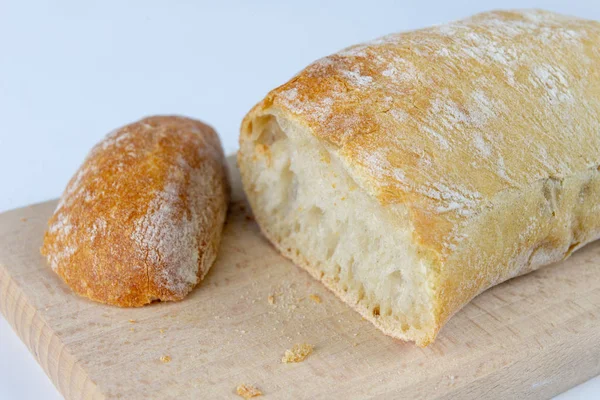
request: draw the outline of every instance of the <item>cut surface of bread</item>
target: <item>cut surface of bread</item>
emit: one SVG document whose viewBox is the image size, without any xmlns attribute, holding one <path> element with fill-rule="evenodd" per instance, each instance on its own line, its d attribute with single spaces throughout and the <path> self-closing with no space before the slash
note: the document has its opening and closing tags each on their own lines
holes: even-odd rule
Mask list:
<svg viewBox="0 0 600 400">
<path fill-rule="evenodd" d="M 398 208 L 394 217 L 375 200 L 363 192 L 345 171 L 339 160 L 333 157 L 304 129 L 283 118 L 278 119 L 287 129 L 283 132 L 277 117 L 271 115 L 257 120 L 253 125 L 255 140 L 246 144 L 256 147 L 251 150 L 242 149 L 239 156 L 242 163 L 247 163 L 241 158 L 257 149 L 260 155 L 253 162 L 264 164 L 242 172 L 244 181 L 251 182 L 246 190 L 252 192 L 252 208 L 264 232 L 283 253 L 300 265 L 355 308 L 366 318 L 377 322 L 382 329 L 392 332 L 400 331 L 403 339 L 424 340 L 419 330 L 434 323 L 431 294 L 427 284 L 427 275 L 430 268 L 428 260 L 418 257 L 418 249 L 411 241 L 411 227 L 406 209 Z"/>
</svg>

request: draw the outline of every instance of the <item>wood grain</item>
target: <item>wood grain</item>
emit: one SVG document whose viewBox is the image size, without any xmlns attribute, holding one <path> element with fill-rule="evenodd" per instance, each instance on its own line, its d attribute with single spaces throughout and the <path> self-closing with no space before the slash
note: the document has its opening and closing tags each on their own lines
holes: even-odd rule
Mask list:
<svg viewBox="0 0 600 400">
<path fill-rule="evenodd" d="M 451 319 L 434 344 L 424 349 L 386 337 L 332 295 L 318 283 L 281 256 L 261 236 L 247 209 L 233 164 L 235 194 L 218 260 L 204 282 L 184 301 L 177 303 L 157 303 L 140 309 L 123 309 L 97 304 L 74 295 L 46 265 L 39 252 L 45 224 L 56 204 L 52 201 L 0 214 L 0 310 L 66 399 L 97 398 L 236 398 L 235 387 L 244 382 L 260 388 L 266 398 L 477 398 L 548 398 L 600 373 L 600 242 L 589 245 L 562 263 L 510 281 L 483 293 Z M 281 358 L 286 349 L 303 342 L 315 345 L 315 351 L 301 364 L 282 364 Z M 310 294 L 321 296 L 321 304 L 311 300 Z M 171 356 L 171 362 L 161 362 L 162 356 Z M 268 302 L 269 295 L 274 295 L 274 305 Z"/>
</svg>

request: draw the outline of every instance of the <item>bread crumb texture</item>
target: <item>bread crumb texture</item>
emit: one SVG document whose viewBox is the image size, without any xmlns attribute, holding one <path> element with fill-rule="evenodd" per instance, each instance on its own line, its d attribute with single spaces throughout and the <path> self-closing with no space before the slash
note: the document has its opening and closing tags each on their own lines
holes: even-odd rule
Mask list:
<svg viewBox="0 0 600 400">
<path fill-rule="evenodd" d="M 242 384 L 237 387 L 236 391 L 237 395 L 244 398 L 245 399 L 249 399 L 255 397 L 262 396 L 263 393 L 257 388 L 251 385 L 243 384 Z"/>
<path fill-rule="evenodd" d="M 313 352 L 314 346 L 310 344 L 302 343 L 304 344 L 295 344 L 292 349 L 286 350 L 284 355 L 282 358 L 282 363 L 295 363 L 304 361 L 309 355 Z"/>
<path fill-rule="evenodd" d="M 268 302 L 270 305 L 274 305 L 275 303 L 275 299 L 274 295 L 269 295 L 268 298 Z"/>
</svg>

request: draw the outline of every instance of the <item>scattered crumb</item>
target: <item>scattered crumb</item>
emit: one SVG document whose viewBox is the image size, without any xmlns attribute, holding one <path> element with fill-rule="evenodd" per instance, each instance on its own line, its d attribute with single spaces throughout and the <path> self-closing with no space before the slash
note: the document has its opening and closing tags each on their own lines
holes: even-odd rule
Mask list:
<svg viewBox="0 0 600 400">
<path fill-rule="evenodd" d="M 168 355 L 163 355 L 162 357 L 161 355 L 160 361 L 164 363 L 169 363 L 171 361 L 171 357 Z"/>
<path fill-rule="evenodd" d="M 303 343 L 305 344 L 295 344 L 290 350 L 286 350 L 282 360 L 283 363 L 295 363 L 303 361 L 309 355 L 313 352 L 314 346 L 309 344 Z"/>
<path fill-rule="evenodd" d="M 274 305 L 275 303 L 275 299 L 274 295 L 269 295 L 268 298 L 268 302 L 270 305 Z"/>
<path fill-rule="evenodd" d="M 312 294 L 308 297 L 312 300 L 317 303 L 321 303 L 322 301 L 320 297 L 321 296 L 319 296 L 315 294 Z"/>
<path fill-rule="evenodd" d="M 262 392 L 254 386 L 245 384 L 241 384 L 236 388 L 236 392 L 239 396 L 244 398 L 245 399 L 249 399 L 255 397 L 261 396 Z"/>
<path fill-rule="evenodd" d="M 129 330 L 132 332 L 136 331 L 135 330 L 132 326 Z"/>
<path fill-rule="evenodd" d="M 137 323 L 137 320 L 133 319 L 132 319 L 127 320 L 131 323 Z"/>
<path fill-rule="evenodd" d="M 20 220 L 22 222 L 26 222 L 27 220 L 27 218 L 23 217 L 21 217 Z"/>
<path fill-rule="evenodd" d="M 357 347 L 358 343 L 353 343 L 353 347 Z"/>
<path fill-rule="evenodd" d="M 163 333 L 164 335 L 165 331 L 164 329 L 160 329 L 159 331 L 162 335 Z"/>
<path fill-rule="evenodd" d="M 244 334 L 247 332 L 244 330 L 239 331 L 243 334 Z"/>
</svg>

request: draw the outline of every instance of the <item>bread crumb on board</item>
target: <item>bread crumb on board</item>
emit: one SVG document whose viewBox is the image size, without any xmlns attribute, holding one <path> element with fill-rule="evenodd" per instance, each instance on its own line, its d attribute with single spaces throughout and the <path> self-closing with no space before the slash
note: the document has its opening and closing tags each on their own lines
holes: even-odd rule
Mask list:
<svg viewBox="0 0 600 400">
<path fill-rule="evenodd" d="M 311 294 L 309 297 L 310 299 L 316 303 L 321 303 L 322 301 L 320 297 L 321 296 L 319 296 L 315 294 Z"/>
<path fill-rule="evenodd" d="M 161 355 L 160 361 L 164 363 L 169 363 L 171 361 L 171 357 L 168 355 L 163 355 L 162 357 Z"/>
<path fill-rule="evenodd" d="M 241 384 L 236 388 L 236 392 L 239 396 L 244 398 L 245 399 L 249 399 L 255 397 L 261 396 L 262 392 L 254 386 L 245 384 Z"/>
<path fill-rule="evenodd" d="M 133 319 L 129 319 L 128 322 L 131 323 L 137 323 L 137 320 Z"/>
<path fill-rule="evenodd" d="M 274 295 L 269 295 L 268 298 L 268 302 L 270 305 L 274 305 L 275 303 L 275 299 Z"/>
<path fill-rule="evenodd" d="M 292 349 L 286 350 L 284 355 L 282 358 L 282 363 L 295 363 L 304 361 L 309 355 L 313 352 L 314 346 L 309 344 L 304 343 L 302 344 L 295 344 Z"/>
</svg>

